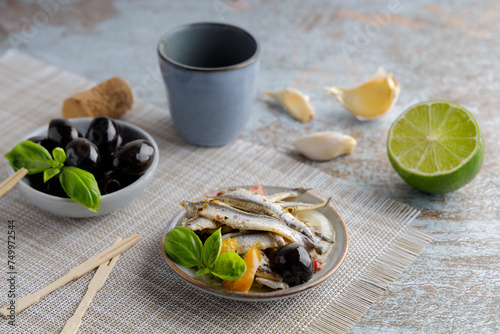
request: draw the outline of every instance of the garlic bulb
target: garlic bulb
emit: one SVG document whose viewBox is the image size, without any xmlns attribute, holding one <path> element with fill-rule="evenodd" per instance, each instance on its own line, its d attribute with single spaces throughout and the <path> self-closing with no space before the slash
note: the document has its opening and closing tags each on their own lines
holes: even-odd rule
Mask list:
<svg viewBox="0 0 500 334">
<path fill-rule="evenodd" d="M 276 102 L 280 104 L 291 116 L 298 120 L 302 122 L 306 122 L 311 120 L 314 116 L 314 109 L 310 103 L 308 97 L 298 90 L 294 88 L 287 88 L 276 93 L 270 92 L 266 92 L 266 95 L 272 98 Z"/>
<path fill-rule="evenodd" d="M 367 120 L 374 119 L 389 111 L 396 102 L 400 91 L 400 87 L 397 81 L 394 77 L 392 73 L 387 74 L 383 68 L 379 68 L 369 81 L 355 88 L 345 88 L 334 86 L 325 88 L 329 93 L 336 97 L 339 102 L 350 112 L 360 120 Z"/>
<path fill-rule="evenodd" d="M 311 160 L 324 161 L 332 159 L 338 156 L 351 153 L 355 148 L 357 144 L 356 140 L 353 137 L 332 131 L 328 131 L 326 132 L 318 132 L 304 136 L 295 141 L 294 145 L 298 152 L 299 152 Z"/>
</svg>

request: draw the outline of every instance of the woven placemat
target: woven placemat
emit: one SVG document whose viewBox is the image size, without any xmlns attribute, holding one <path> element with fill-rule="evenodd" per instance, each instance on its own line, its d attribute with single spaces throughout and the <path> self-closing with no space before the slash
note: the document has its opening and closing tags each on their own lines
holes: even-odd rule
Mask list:
<svg viewBox="0 0 500 334">
<path fill-rule="evenodd" d="M 7 263 L 7 220 L 15 220 L 17 277 L 15 291 L 18 298 L 42 288 L 72 268 L 110 245 L 116 238 L 139 234 L 143 239 L 121 257 L 103 288 L 96 296 L 82 320 L 80 333 L 346 333 L 433 238 L 429 235 L 407 225 L 418 214 L 418 210 L 374 193 L 367 192 L 270 149 L 239 141 L 221 148 L 206 149 L 187 145 L 176 134 L 167 111 L 138 101 L 124 119 L 143 128 L 155 138 L 160 149 L 160 161 L 155 180 L 136 200 L 114 213 L 92 219 L 77 219 L 63 218 L 46 213 L 27 202 L 15 188 L 0 199 L 1 218 L 0 239 L 5 241 L 0 248 L 0 301 L 3 307 L 8 301 Z M 294 187 L 298 186 L 314 188 L 315 193 L 326 198 L 332 196 L 334 204 L 346 222 L 351 239 L 349 253 L 341 268 L 329 279 L 314 289 L 296 297 L 270 302 L 252 303 L 227 300 L 203 293 L 186 285 L 169 270 L 160 253 L 160 238 L 168 219 L 180 209 L 179 200 L 193 198 L 212 190 L 233 185 L 258 183 Z M 64 99 L 93 85 L 90 81 L 66 72 L 15 51 L 8 51 L 0 60 L 0 156 L 0 179 L 5 179 L 7 161 L 3 157 L 25 133 L 61 115 L 61 107 Z M 71 316 L 85 292 L 93 273 L 89 273 L 57 290 L 17 315 L 15 328 L 0 318 L 0 333 L 57 333 Z"/>
</svg>

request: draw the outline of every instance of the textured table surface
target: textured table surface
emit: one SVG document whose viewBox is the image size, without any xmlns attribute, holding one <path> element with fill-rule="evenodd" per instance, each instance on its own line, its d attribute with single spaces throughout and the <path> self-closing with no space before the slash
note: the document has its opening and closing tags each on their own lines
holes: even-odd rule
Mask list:
<svg viewBox="0 0 500 334">
<path fill-rule="evenodd" d="M 412 4 L 396 0 L 378 1 L 258 1 L 254 0 L 176 1 L 57 0 L 35 1 L 0 0 L 0 53 L 14 48 L 64 69 L 98 82 L 117 75 L 128 79 L 140 99 L 167 108 L 166 96 L 157 65 L 156 46 L 159 36 L 169 27 L 196 21 L 220 21 L 240 25 L 254 34 L 262 46 L 261 74 L 259 84 L 259 99 L 254 108 L 252 118 L 240 138 L 268 146 L 365 189 L 375 191 L 418 208 L 423 213 L 412 225 L 435 235 L 435 239 L 356 325 L 351 333 L 498 333 L 500 329 L 497 318 L 500 305 L 500 159 L 498 155 L 500 116 L 497 111 L 500 100 L 500 67 L 497 57 L 500 52 L 496 37 L 500 32 L 500 4 L 495 1 L 449 1 L 439 6 L 433 1 L 419 1 Z M 387 158 L 385 143 L 389 125 L 405 108 L 415 103 L 433 99 L 445 99 L 460 103 L 475 115 L 484 133 L 486 144 L 485 162 L 479 176 L 470 184 L 454 193 L 443 195 L 426 195 L 407 186 L 393 170 Z M 322 87 L 332 85 L 353 86 L 369 78 L 381 66 L 394 73 L 401 86 L 401 96 L 395 107 L 381 119 L 370 122 L 359 122 L 326 94 Z M 333 130 L 352 135 L 359 141 L 354 154 L 323 163 L 310 162 L 294 153 L 290 143 L 302 135 L 321 130 Z M 262 97 L 266 90 L 278 90 L 288 86 L 295 87 L 307 93 L 316 109 L 316 119 L 306 124 L 295 121 L 282 112 L 266 104 Z"/>
</svg>

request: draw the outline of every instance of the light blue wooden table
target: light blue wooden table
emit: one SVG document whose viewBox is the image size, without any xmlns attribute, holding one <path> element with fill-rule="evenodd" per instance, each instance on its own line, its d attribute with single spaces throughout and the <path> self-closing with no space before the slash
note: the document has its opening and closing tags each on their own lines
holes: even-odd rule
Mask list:
<svg viewBox="0 0 500 334">
<path fill-rule="evenodd" d="M 156 47 L 159 36 L 168 28 L 195 21 L 220 21 L 239 25 L 252 32 L 261 43 L 262 55 L 259 96 L 253 115 L 241 138 L 255 143 L 267 145 L 365 189 L 376 191 L 421 209 L 423 214 L 411 224 L 435 235 L 435 239 L 356 325 L 351 333 L 500 333 L 498 321 L 500 306 L 500 160 L 499 156 L 500 100 L 500 4 L 496 1 L 448 1 L 442 5 L 432 1 L 403 2 L 398 0 L 354 1 L 259 1 L 255 0 L 167 1 L 60 0 L 28 1 L 0 0 L 0 54 L 12 47 L 59 67 L 98 82 L 117 75 L 128 79 L 140 99 L 166 108 L 166 96 L 157 65 Z M 452 194 L 430 196 L 412 189 L 403 182 L 393 170 L 387 158 L 385 144 L 388 129 L 392 121 L 407 107 L 415 103 L 432 99 L 445 99 L 460 103 L 474 113 L 483 130 L 486 142 L 486 156 L 482 171 L 472 183 Z M 332 85 L 355 85 L 369 78 L 381 66 L 394 73 L 402 88 L 400 99 L 393 110 L 377 121 L 363 123 L 356 120 L 326 94 L 322 87 Z M 301 135 L 321 130 L 333 130 L 352 135 L 359 141 L 354 154 L 323 163 L 312 163 L 295 154 L 290 143 Z M 262 98 L 266 90 L 278 90 L 289 86 L 296 87 L 309 95 L 317 115 L 312 122 L 302 124 L 266 104 Z"/>
</svg>

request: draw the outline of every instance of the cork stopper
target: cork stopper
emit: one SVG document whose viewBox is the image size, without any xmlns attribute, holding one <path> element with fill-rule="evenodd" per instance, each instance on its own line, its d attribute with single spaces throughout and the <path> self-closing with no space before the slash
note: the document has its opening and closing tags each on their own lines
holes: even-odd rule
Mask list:
<svg viewBox="0 0 500 334">
<path fill-rule="evenodd" d="M 133 92 L 129 83 L 122 78 L 118 77 L 114 77 L 103 82 L 89 90 L 79 93 L 65 100 L 63 105 L 62 112 L 64 118 L 85 117 L 108 116 L 106 117 L 118 118 L 131 108 L 133 101 Z"/>
</svg>

